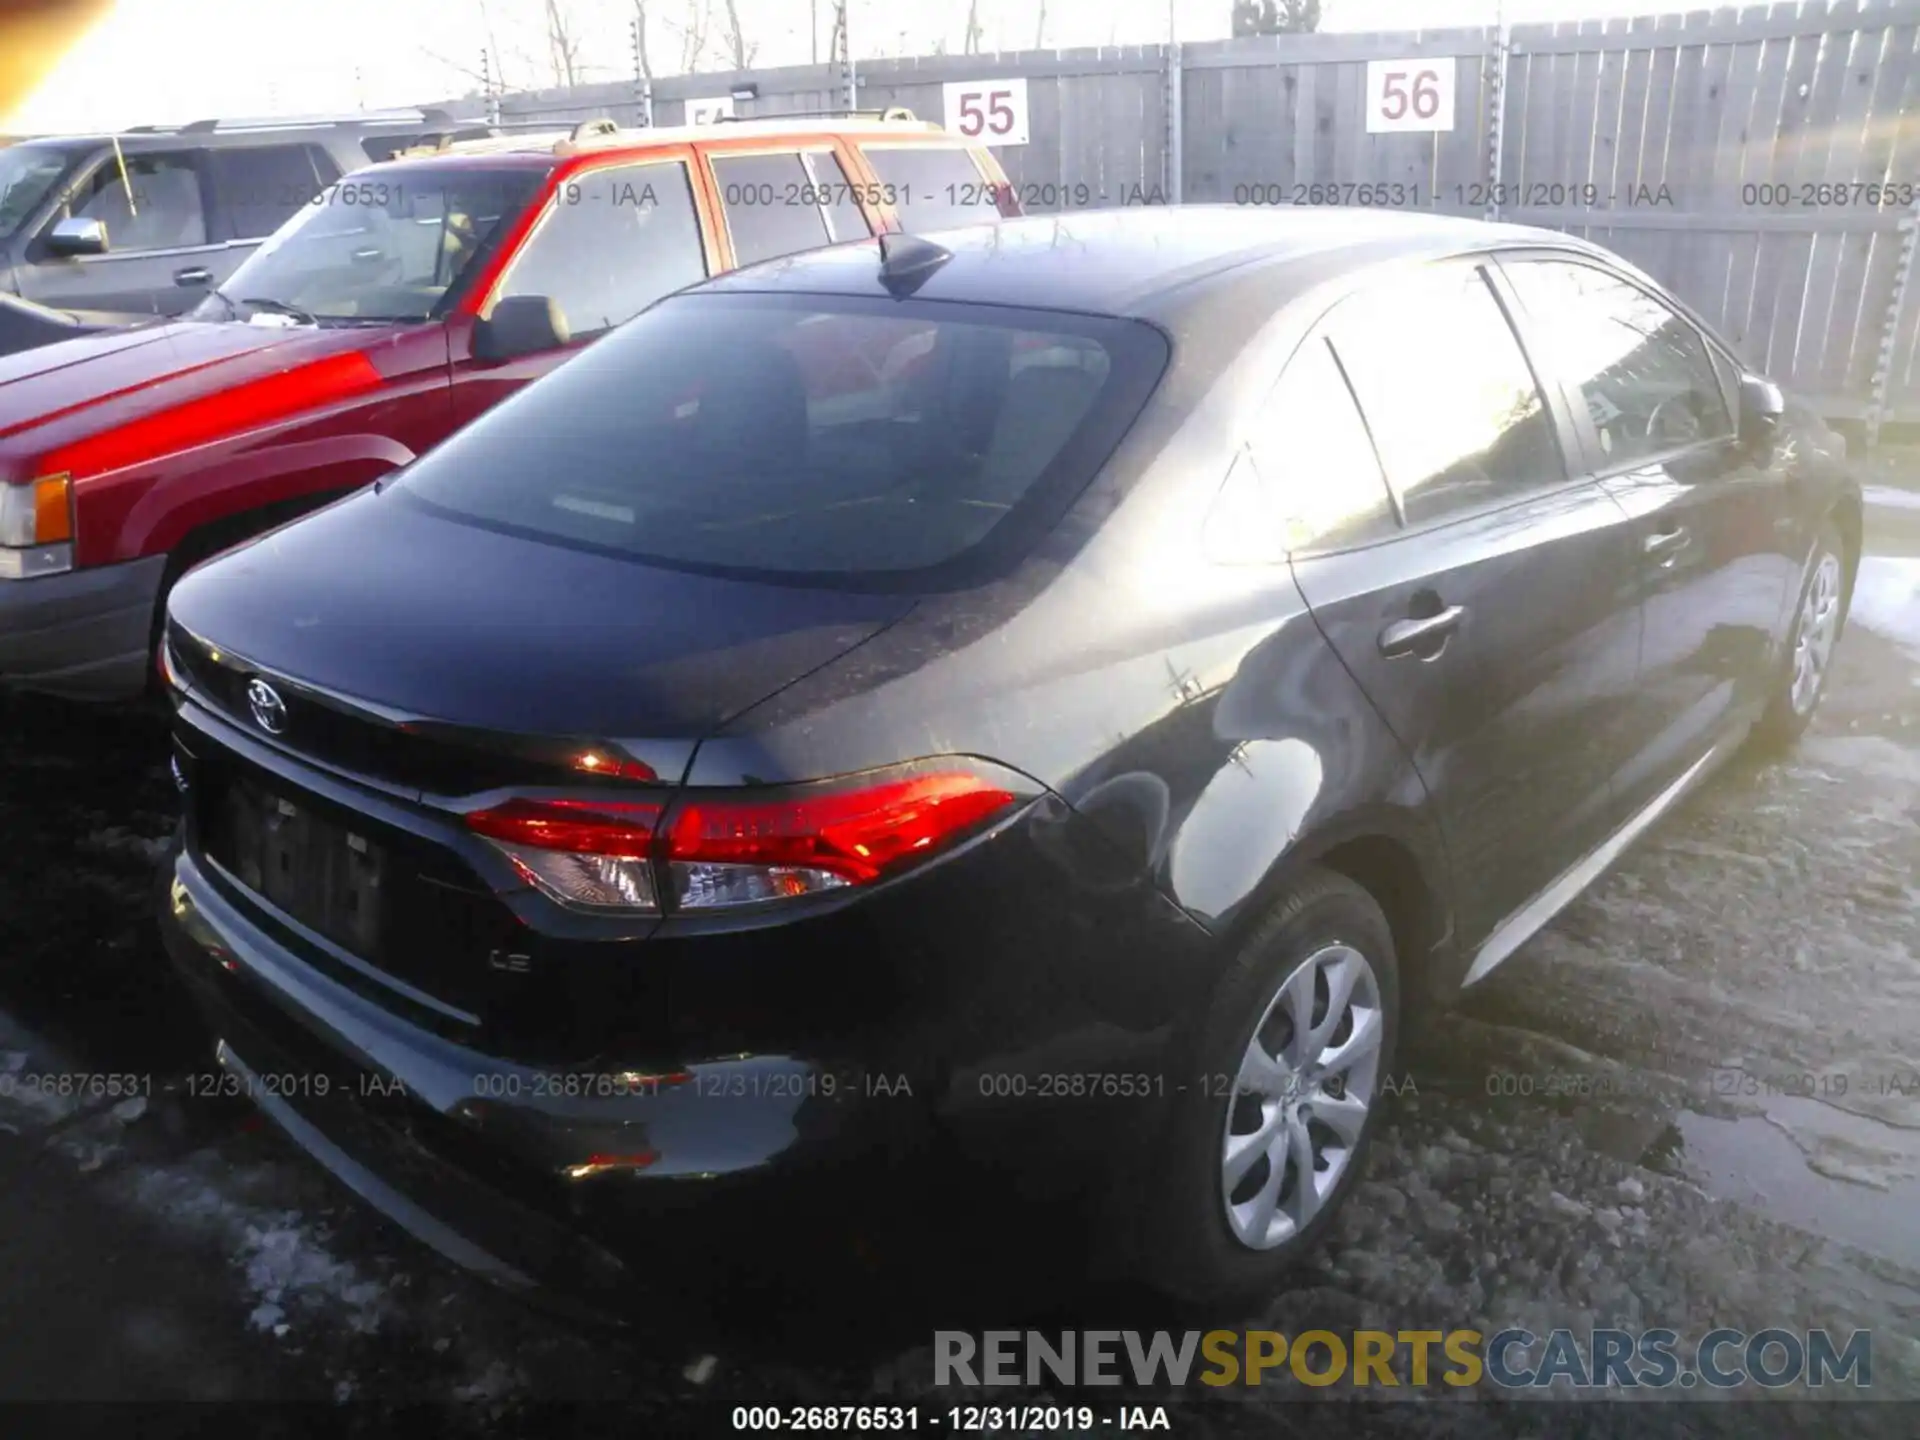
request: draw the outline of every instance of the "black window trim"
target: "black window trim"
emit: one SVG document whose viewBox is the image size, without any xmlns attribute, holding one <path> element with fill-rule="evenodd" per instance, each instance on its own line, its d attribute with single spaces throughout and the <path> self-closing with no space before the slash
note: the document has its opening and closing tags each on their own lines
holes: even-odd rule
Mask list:
<svg viewBox="0 0 1920 1440">
<path fill-rule="evenodd" d="M 1544 403 L 1561 459 L 1562 477 L 1475 505 L 1461 507 L 1424 521 L 1407 521 L 1402 498 L 1382 463 L 1383 475 L 1401 525 L 1396 532 L 1347 546 L 1290 549 L 1290 556 L 1305 558 L 1347 553 L 1424 535 L 1556 496 L 1591 483 L 1594 477 L 1576 460 L 1582 457 L 1581 442 L 1558 378 L 1547 373 L 1510 305 L 1504 279 L 1493 262 L 1500 251 L 1491 248 L 1408 262 L 1397 262 L 1357 275 L 1353 284 L 1327 305 L 1311 326 L 1308 338 L 1324 332 L 1341 306 L 1381 284 L 1392 284 L 1418 274 L 1462 267 L 1479 271 L 1514 339 Z M 1330 347 L 1372 443 L 1375 425 L 1355 392 L 1336 345 Z"/>
<path fill-rule="evenodd" d="M 1665 465 L 1687 457 L 1725 448 L 1737 440 L 1739 421 L 1737 378 L 1749 370 L 1691 309 L 1651 281 L 1638 278 L 1602 257 L 1582 250 L 1549 246 L 1531 246 L 1499 252 L 1501 284 L 1512 292 L 1518 317 L 1516 328 L 1530 328 L 1543 321 L 1531 315 L 1505 271 L 1505 265 L 1547 262 L 1576 264 L 1594 270 L 1631 288 L 1665 308 L 1700 338 L 1721 395 L 1731 429 L 1726 435 L 1698 440 L 1617 463 L 1599 447 L 1598 434 L 1583 403 L 1576 404 L 1568 388 L 1573 382 L 1555 373 L 1555 381 L 1572 420 L 1589 475 L 1596 480 L 1606 480 Z M 1736 382 L 1730 391 L 1722 366 L 1714 362 L 1716 351 L 1731 364 Z"/>
<path fill-rule="evenodd" d="M 700 254 L 706 280 L 720 272 L 711 242 L 700 192 L 693 169 L 693 147 L 674 147 L 655 152 L 630 153 L 568 171 L 551 171 L 537 182 L 514 220 L 525 214 L 528 205 L 538 205 L 543 213 L 533 226 L 522 236 L 484 294 L 477 297 L 473 313 L 483 317 L 489 314 L 519 264 L 560 208 L 553 200 L 560 186 L 605 171 L 657 164 L 679 164 L 682 168 L 700 242 Z M 452 286 L 436 311 L 436 317 L 452 312 L 456 305 Z M 604 334 L 606 330 L 575 333 L 573 340 Z M 503 239 L 513 228 L 504 216 L 499 233 Z M 472 264 L 483 269 L 480 256 Z"/>
</svg>

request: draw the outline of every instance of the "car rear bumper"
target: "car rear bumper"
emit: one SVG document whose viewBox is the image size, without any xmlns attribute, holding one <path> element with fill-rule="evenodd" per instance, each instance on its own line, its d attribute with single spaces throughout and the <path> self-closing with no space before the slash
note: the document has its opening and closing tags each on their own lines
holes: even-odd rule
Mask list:
<svg viewBox="0 0 1920 1440">
<path fill-rule="evenodd" d="M 150 663 L 153 618 L 168 557 L 160 554 L 121 564 L 78 569 L 66 574 L 0 582 L 0 683 L 84 700 L 111 701 L 135 698 L 145 690 Z"/>
<path fill-rule="evenodd" d="M 485 1055 L 408 1024 L 302 962 L 249 920 L 190 855 L 181 854 L 166 869 L 160 922 L 167 950 L 215 1036 L 225 1089 L 258 1105 L 300 1148 L 381 1213 L 449 1260 L 503 1286 L 599 1316 L 614 1315 L 641 1250 L 629 1237 L 660 1233 L 650 1222 L 666 1218 L 777 1243 L 782 1227 L 804 1227 L 809 1216 L 845 1209 L 857 1172 L 883 1178 L 889 1160 L 924 1140 L 926 1112 L 891 1096 L 874 1100 L 857 1067 L 767 1054 L 690 1063 L 669 1074 L 607 1066 L 547 1070 Z"/>
</svg>

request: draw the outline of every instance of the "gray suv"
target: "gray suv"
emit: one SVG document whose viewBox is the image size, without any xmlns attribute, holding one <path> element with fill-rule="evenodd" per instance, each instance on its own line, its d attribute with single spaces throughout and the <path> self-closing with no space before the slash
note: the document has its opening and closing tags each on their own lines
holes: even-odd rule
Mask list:
<svg viewBox="0 0 1920 1440">
<path fill-rule="evenodd" d="M 227 278 L 259 243 L 340 176 L 414 145 L 467 137 L 476 127 L 434 110 L 400 110 L 333 117 L 248 121 L 205 120 L 177 127 L 144 126 L 116 135 L 36 138 L 0 148 L 0 355 L 137 319 L 181 314 Z"/>
</svg>

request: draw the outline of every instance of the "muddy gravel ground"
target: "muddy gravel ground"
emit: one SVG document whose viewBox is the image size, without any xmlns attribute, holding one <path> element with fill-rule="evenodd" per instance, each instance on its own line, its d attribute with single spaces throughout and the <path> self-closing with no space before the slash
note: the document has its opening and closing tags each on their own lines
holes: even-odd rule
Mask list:
<svg viewBox="0 0 1920 1440">
<path fill-rule="evenodd" d="M 1331 1431 L 1403 1435 L 1920 1434 L 1920 954 L 1920 496 L 1879 482 L 1860 596 L 1817 727 L 1788 757 L 1740 761 L 1648 836 L 1598 885 L 1412 1048 L 1363 1185 L 1326 1246 L 1257 1313 L 1197 1316 L 1085 1284 L 1012 1231 L 985 1239 L 996 1265 L 968 1257 L 955 1217 L 929 1212 L 925 1269 L 831 1254 L 813 1280 L 714 1260 L 699 1291 L 662 1294 L 657 1317 L 620 1334 L 564 1324 L 455 1273 L 368 1214 L 237 1104 L 192 1097 L 188 1077 L 208 1067 L 207 1039 L 168 981 L 148 915 L 173 803 L 159 721 L 0 699 L 0 1401 L 299 1399 L 373 1432 L 415 1404 L 473 1434 L 558 1430 L 553 1401 L 640 1435 L 726 1422 L 739 1401 L 919 1403 L 928 1417 L 970 1397 L 931 1385 L 935 1326 L 1327 1329 L 1667 1327 L 1695 1340 L 1713 1328 L 1873 1331 L 1872 1405 L 1748 1389 L 1651 1407 L 1621 1399 L 1487 1405 L 1485 1390 L 1342 1413 Z M 1328 1394 L 1272 1380 L 1227 1398 L 1101 1396 L 1103 1415 L 1127 1400 L 1168 1404 L 1174 1433 L 1329 1434 Z M 71 1071 L 140 1077 L 140 1095 L 80 1101 L 43 1093 L 32 1077 Z"/>
</svg>

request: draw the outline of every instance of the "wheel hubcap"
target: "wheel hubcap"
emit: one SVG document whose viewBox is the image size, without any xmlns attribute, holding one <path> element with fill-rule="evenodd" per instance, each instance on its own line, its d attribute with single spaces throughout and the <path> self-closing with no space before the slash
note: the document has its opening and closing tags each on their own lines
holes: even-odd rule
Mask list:
<svg viewBox="0 0 1920 1440">
<path fill-rule="evenodd" d="M 1818 698 L 1837 633 L 1840 598 L 1840 563 L 1837 556 L 1828 553 L 1821 556 L 1808 587 L 1796 624 L 1790 702 L 1796 715 L 1808 715 Z"/>
<path fill-rule="evenodd" d="M 1347 944 L 1332 944 L 1312 954 L 1293 971 L 1272 996 L 1247 1045 L 1227 1108 L 1221 1167 L 1222 1192 L 1231 1231 L 1248 1248 L 1265 1251 L 1285 1243 L 1310 1224 L 1345 1173 L 1365 1128 L 1378 1076 L 1385 1021 L 1377 978 L 1365 957 Z"/>
</svg>

